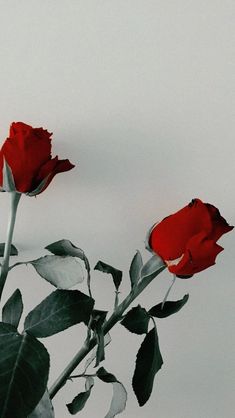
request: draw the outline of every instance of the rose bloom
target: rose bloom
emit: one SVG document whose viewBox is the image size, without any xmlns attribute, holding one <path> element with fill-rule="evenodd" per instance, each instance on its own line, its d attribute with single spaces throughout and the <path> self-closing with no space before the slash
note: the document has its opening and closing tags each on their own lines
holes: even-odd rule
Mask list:
<svg viewBox="0 0 235 418">
<path fill-rule="evenodd" d="M 153 226 L 148 237 L 148 245 L 151 250 L 159 255 L 166 263 L 169 271 L 182 278 L 187 278 L 215 264 L 216 256 L 224 249 L 216 241 L 224 234 L 232 230 L 234 226 L 229 226 L 225 219 L 221 216 L 219 210 L 214 206 L 208 203 L 204 203 L 199 199 L 193 199 L 192 202 L 177 212 L 165 218 L 159 223 Z"/>
<path fill-rule="evenodd" d="M 0 185 L 3 186 L 3 175 L 4 159 L 12 173 L 16 191 L 22 193 L 34 195 L 38 194 L 46 189 L 56 174 L 62 172 L 70 170 L 75 166 L 67 159 L 63 160 L 59 160 L 57 156 L 53 158 L 51 156 L 51 135 L 53 134 L 42 128 L 34 128 L 22 122 L 13 122 L 10 128 L 9 136 L 5 141 L 0 151 Z"/>
</svg>

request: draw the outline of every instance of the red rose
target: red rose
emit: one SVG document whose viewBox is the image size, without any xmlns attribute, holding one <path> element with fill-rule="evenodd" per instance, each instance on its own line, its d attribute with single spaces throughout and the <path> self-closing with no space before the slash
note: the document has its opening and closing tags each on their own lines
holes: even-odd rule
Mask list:
<svg viewBox="0 0 235 418">
<path fill-rule="evenodd" d="M 12 174 L 16 191 L 33 195 L 39 194 L 48 187 L 54 176 L 58 173 L 70 170 L 75 166 L 68 160 L 59 160 L 57 156 L 54 158 L 51 157 L 51 133 L 42 128 L 34 128 L 22 122 L 13 122 L 10 128 L 9 138 L 6 139 L 0 151 L 0 184 L 4 190 L 4 160 L 8 168 L 10 167 Z"/>
<path fill-rule="evenodd" d="M 217 255 L 224 249 L 215 242 L 223 235 L 232 230 L 234 226 L 229 226 L 225 219 L 221 216 L 219 210 L 211 204 L 205 203 L 198 199 L 193 199 L 191 203 L 177 212 L 165 218 L 159 223 L 154 226 L 150 232 L 148 242 L 150 249 L 156 253 L 164 260 L 168 267 L 169 271 L 182 278 L 186 278 L 207 268 L 214 264 Z"/>
</svg>

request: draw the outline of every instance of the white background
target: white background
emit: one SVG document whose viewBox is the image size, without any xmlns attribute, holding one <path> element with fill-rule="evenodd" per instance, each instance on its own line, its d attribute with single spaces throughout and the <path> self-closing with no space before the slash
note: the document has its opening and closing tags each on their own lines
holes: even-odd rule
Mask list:
<svg viewBox="0 0 235 418">
<path fill-rule="evenodd" d="M 58 175 L 48 189 L 36 198 L 23 197 L 20 203 L 14 241 L 20 251 L 20 261 L 45 254 L 44 246 L 61 238 L 67 238 L 85 250 L 93 266 L 100 259 L 124 270 L 123 297 L 129 289 L 128 268 L 135 249 L 140 249 L 145 259 L 150 255 L 144 250 L 145 233 L 152 224 L 185 205 L 196 196 L 217 206 L 230 224 L 235 224 L 234 169 L 235 145 L 232 119 L 234 108 L 234 0 L 108 0 L 6 1 L 0 0 L 0 135 L 4 141 L 11 121 L 23 121 L 37 127 L 42 126 L 54 132 L 53 154 L 69 158 L 77 166 L 71 172 Z M 171 295 L 174 300 L 189 292 L 191 298 L 183 310 L 170 318 L 159 321 L 158 330 L 164 366 L 156 377 L 153 393 L 147 405 L 140 409 L 131 389 L 135 355 L 143 338 L 129 334 L 121 325 L 112 332 L 113 341 L 107 350 L 107 359 L 104 366 L 125 384 L 129 395 L 126 411 L 122 414 L 123 418 L 229 418 L 233 417 L 234 367 L 234 233 L 229 233 L 219 241 L 226 249 L 218 256 L 216 265 L 188 280 L 178 280 Z M 5 293 L 5 300 L 18 285 L 24 294 L 25 314 L 54 289 L 28 267 L 19 267 L 10 274 Z M 85 328 L 80 325 L 43 341 L 51 354 L 51 383 L 81 344 L 85 335 Z M 79 415 L 84 418 L 103 418 L 109 406 L 112 391 L 109 385 L 97 382 L 87 406 Z M 111 280 L 96 271 L 92 279 L 98 307 L 104 309 L 113 307 L 113 293 Z M 171 281 L 170 273 L 164 272 L 138 300 L 147 308 L 161 301 Z M 83 387 L 83 382 L 68 383 L 54 401 L 56 418 L 69 417 L 65 406 Z M 7 193 L 0 195 L 1 202 L 0 235 L 4 242 L 9 199 Z"/>
</svg>

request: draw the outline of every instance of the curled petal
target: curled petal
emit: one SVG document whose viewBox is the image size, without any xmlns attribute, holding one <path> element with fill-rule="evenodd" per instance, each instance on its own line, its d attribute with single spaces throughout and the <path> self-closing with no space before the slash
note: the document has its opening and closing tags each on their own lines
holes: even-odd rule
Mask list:
<svg viewBox="0 0 235 418">
<path fill-rule="evenodd" d="M 46 189 L 52 180 L 55 175 L 61 172 L 63 172 L 71 170 L 74 166 L 68 159 L 63 160 L 59 160 L 57 156 L 56 157 L 46 162 L 41 168 L 38 174 L 36 181 L 37 185 L 35 183 L 35 189 L 44 179 L 48 179 L 47 180 L 43 188 L 40 192 L 40 193 Z"/>
<path fill-rule="evenodd" d="M 213 227 L 211 232 L 208 238 L 216 241 L 224 234 L 232 230 L 234 227 L 229 225 L 225 219 L 221 216 L 219 211 L 216 207 L 212 205 L 207 203 L 206 206 L 209 212 L 211 219 Z"/>
<path fill-rule="evenodd" d="M 170 272 L 174 273 L 178 276 L 189 276 L 199 272 L 215 264 L 215 260 L 217 255 L 224 249 L 213 241 L 215 240 L 207 239 L 205 234 L 202 232 L 191 238 L 187 244 L 185 253 L 183 257 L 179 263 L 175 265 L 171 265 L 168 267 Z"/>
</svg>

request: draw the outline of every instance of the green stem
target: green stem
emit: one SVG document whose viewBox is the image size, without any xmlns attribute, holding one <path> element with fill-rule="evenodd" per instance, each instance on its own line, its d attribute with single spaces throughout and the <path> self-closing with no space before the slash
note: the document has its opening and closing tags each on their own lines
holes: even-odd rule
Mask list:
<svg viewBox="0 0 235 418">
<path fill-rule="evenodd" d="M 81 378 L 92 377 L 96 377 L 96 374 L 81 374 L 77 375 L 72 375 L 71 374 L 70 379 L 80 378 L 83 377 Z"/>
<path fill-rule="evenodd" d="M 151 275 L 141 280 L 137 286 L 133 288 L 127 297 L 120 304 L 115 311 L 107 321 L 104 325 L 103 329 L 104 335 L 108 333 L 113 326 L 121 319 L 124 312 L 137 297 L 151 282 L 160 272 L 164 270 L 166 266 L 164 265 L 159 268 L 159 269 L 156 275 Z M 64 385 L 74 370 L 81 362 L 92 349 L 96 346 L 97 342 L 96 338 L 93 337 L 90 341 L 86 341 L 82 347 L 67 366 L 51 387 L 49 392 L 51 400 Z"/>
<path fill-rule="evenodd" d="M 9 273 L 9 271 L 17 266 L 22 265 L 26 265 L 26 267 L 28 263 L 29 265 L 29 261 L 24 261 L 26 262 L 17 262 L 13 264 L 10 266 L 9 265 L 8 271 Z"/>
<path fill-rule="evenodd" d="M 7 231 L 7 236 L 5 244 L 3 260 L 0 277 L 0 300 L 2 295 L 3 289 L 5 284 L 9 269 L 9 262 L 11 250 L 11 247 L 13 235 L 15 223 L 18 204 L 21 196 L 21 194 L 16 192 L 10 192 L 11 198 L 11 205 L 10 214 Z"/>
<path fill-rule="evenodd" d="M 165 302 L 166 302 L 172 287 L 173 287 L 174 284 L 176 280 L 176 275 L 173 275 L 172 283 L 171 284 L 167 291 L 166 295 L 165 296 L 161 305 L 161 308 L 162 310 L 165 304 Z"/>
<path fill-rule="evenodd" d="M 115 294 L 114 308 L 114 312 L 117 308 L 119 303 L 119 295 L 120 291 L 119 293 L 116 289 Z"/>
</svg>

